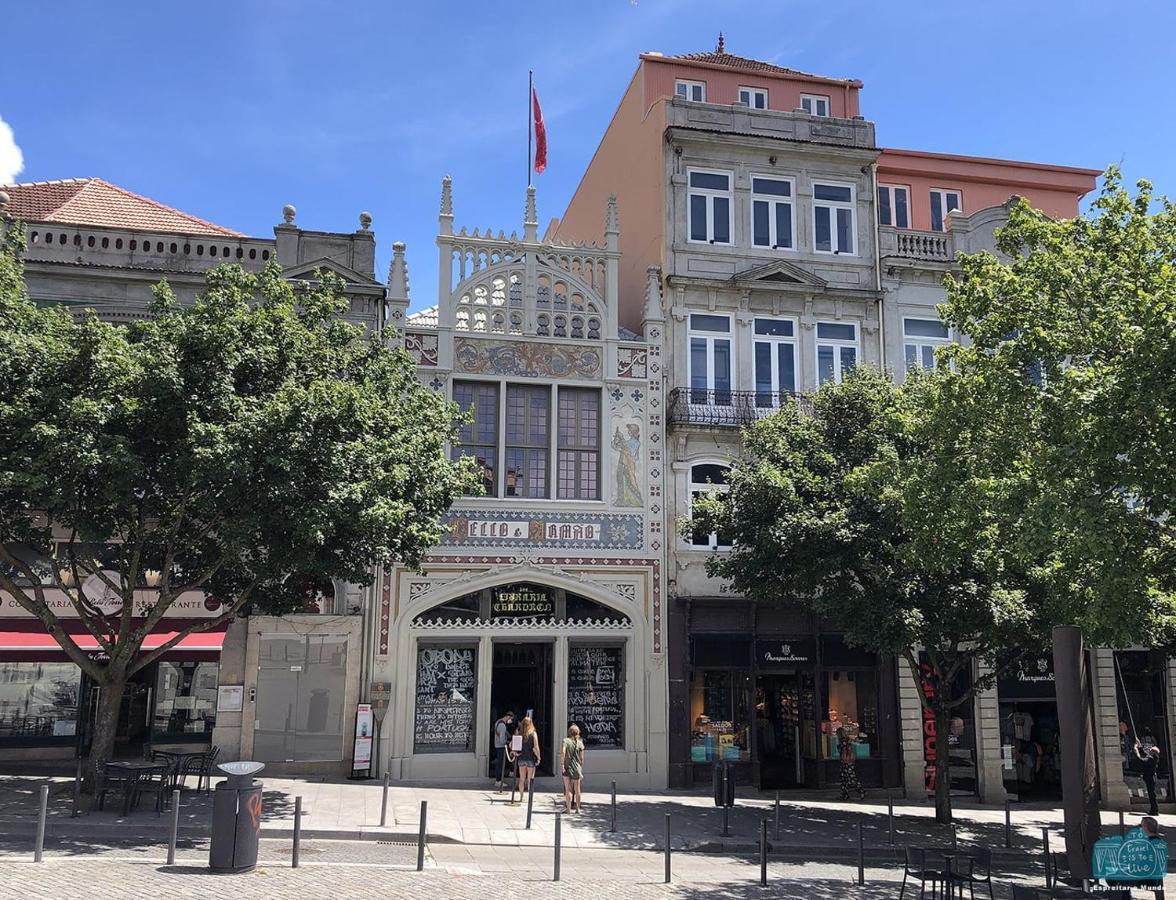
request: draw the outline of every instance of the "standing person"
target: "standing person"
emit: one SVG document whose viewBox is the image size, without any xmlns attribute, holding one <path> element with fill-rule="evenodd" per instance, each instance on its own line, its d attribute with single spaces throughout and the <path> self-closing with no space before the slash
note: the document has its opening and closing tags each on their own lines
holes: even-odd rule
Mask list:
<svg viewBox="0 0 1176 900">
<path fill-rule="evenodd" d="M 1147 791 L 1149 806 L 1149 816 L 1158 816 L 1158 804 L 1156 790 L 1156 776 L 1159 764 L 1160 752 L 1158 747 L 1152 745 L 1145 750 L 1138 739 L 1134 742 L 1134 749 L 1141 775 Z"/>
<path fill-rule="evenodd" d="M 851 793 L 857 792 L 859 799 L 865 799 L 866 793 L 861 785 L 856 769 L 856 761 L 857 757 L 852 742 L 848 737 L 846 731 L 843 727 L 837 729 L 836 734 L 838 738 L 840 766 L 841 800 L 848 800 Z"/>
<path fill-rule="evenodd" d="M 507 750 L 514 723 L 514 712 L 508 709 L 494 724 L 494 745 L 495 751 L 494 770 L 495 786 L 498 791 L 502 792 Z"/>
<path fill-rule="evenodd" d="M 563 741 L 560 748 L 560 766 L 564 783 L 564 814 L 574 811 L 578 813 L 582 811 L 582 785 L 585 750 L 584 744 L 580 737 L 580 728 L 574 723 L 569 726 L 568 735 Z"/>
<path fill-rule="evenodd" d="M 538 735 L 531 718 L 527 716 L 522 719 L 519 731 L 522 738 L 522 748 L 518 755 L 517 768 L 518 766 L 520 798 L 525 796 L 528 787 L 534 778 L 536 769 L 541 760 L 541 756 Z"/>
</svg>

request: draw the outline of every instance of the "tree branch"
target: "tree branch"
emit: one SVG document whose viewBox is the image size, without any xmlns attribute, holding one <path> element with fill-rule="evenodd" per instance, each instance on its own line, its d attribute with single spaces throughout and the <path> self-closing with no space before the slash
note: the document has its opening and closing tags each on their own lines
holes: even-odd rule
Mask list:
<svg viewBox="0 0 1176 900">
<path fill-rule="evenodd" d="M 185 638 L 192 634 L 207 631 L 230 620 L 248 600 L 252 591 L 260 581 L 256 579 L 245 587 L 231 606 L 218 616 L 194 622 L 182 629 L 160 647 L 145 654 L 140 654 L 128 670 L 128 674 L 132 674 L 146 667 L 176 646 Z"/>
</svg>

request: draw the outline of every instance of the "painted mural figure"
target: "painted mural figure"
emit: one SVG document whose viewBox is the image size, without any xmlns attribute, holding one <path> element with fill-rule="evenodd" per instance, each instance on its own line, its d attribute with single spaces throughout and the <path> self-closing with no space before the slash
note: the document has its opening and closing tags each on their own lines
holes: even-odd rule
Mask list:
<svg viewBox="0 0 1176 900">
<path fill-rule="evenodd" d="M 616 472 L 616 505 L 624 507 L 639 507 L 643 505 L 638 474 L 638 464 L 640 449 L 640 426 L 634 423 L 625 425 L 627 436 L 623 435 L 619 426 L 615 431 L 612 446 L 618 453 L 618 462 Z"/>
</svg>

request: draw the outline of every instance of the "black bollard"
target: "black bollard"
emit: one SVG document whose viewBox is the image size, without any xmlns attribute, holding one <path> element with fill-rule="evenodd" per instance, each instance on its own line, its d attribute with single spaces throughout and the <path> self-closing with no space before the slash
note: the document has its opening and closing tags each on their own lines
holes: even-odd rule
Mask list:
<svg viewBox="0 0 1176 900">
<path fill-rule="evenodd" d="M 761 886 L 767 886 L 767 818 L 761 819 L 760 840 L 760 882 Z"/>
<path fill-rule="evenodd" d="M 664 819 L 664 837 L 663 841 L 664 855 L 664 883 L 671 883 L 671 813 L 666 813 Z"/>
<path fill-rule="evenodd" d="M 729 763 L 724 762 L 722 770 L 722 791 L 721 800 L 723 808 L 723 836 L 726 837 L 730 836 L 729 827 L 729 806 L 728 802 L 729 794 Z"/>
<path fill-rule="evenodd" d="M 74 786 L 73 784 L 72 803 L 71 818 L 75 818 L 79 816 L 79 811 L 83 761 L 79 758 L 76 765 Z"/>
<path fill-rule="evenodd" d="M 301 817 L 302 819 L 302 800 L 301 796 L 296 796 L 295 801 L 292 856 L 292 868 L 298 868 L 300 863 Z"/>
<path fill-rule="evenodd" d="M 173 790 L 172 795 L 172 822 L 167 860 L 167 865 L 171 866 L 175 865 L 176 852 L 178 839 L 179 811 L 181 793 L 178 788 Z"/>
<path fill-rule="evenodd" d="M 389 773 L 385 772 L 383 779 L 383 786 L 382 801 L 380 823 L 380 827 L 385 827 L 387 819 L 387 809 L 389 789 Z"/>
<path fill-rule="evenodd" d="M 952 838 L 952 846 L 953 852 L 958 850 L 958 841 L 957 826 L 954 822 L 951 826 Z"/>
<path fill-rule="evenodd" d="M 1118 813 L 1119 827 L 1119 831 L 1120 837 L 1125 837 L 1125 828 L 1124 813 L 1121 809 Z"/>
<path fill-rule="evenodd" d="M 43 857 L 43 851 L 46 828 L 47 808 L 49 788 L 47 784 L 41 786 L 39 811 L 34 856 L 34 862 L 41 862 Z"/>
<path fill-rule="evenodd" d="M 418 838 L 417 855 L 417 871 L 422 871 L 424 866 L 424 858 L 426 838 L 427 806 L 427 800 L 422 800 L 421 805 Z"/>
<path fill-rule="evenodd" d="M 863 827 L 860 820 L 857 824 L 858 850 L 858 885 L 863 887 L 865 882 L 864 869 L 864 846 Z"/>
<path fill-rule="evenodd" d="M 528 787 L 526 826 L 527 831 L 531 828 L 534 787 L 534 775 L 529 782 Z"/>
<path fill-rule="evenodd" d="M 777 790 L 775 794 L 774 817 L 774 828 L 775 840 L 779 843 L 780 837 L 780 794 Z"/>
<path fill-rule="evenodd" d="M 1052 880 L 1052 869 L 1050 857 L 1049 842 L 1049 831 L 1048 827 L 1042 827 L 1043 850 L 1045 870 L 1045 881 L 1047 890 L 1052 890 L 1053 885 Z"/>
<path fill-rule="evenodd" d="M 553 880 L 557 882 L 560 881 L 560 864 L 562 813 L 557 813 L 555 820 L 554 845 L 554 861 Z"/>
<path fill-rule="evenodd" d="M 1004 803 L 1005 813 L 1005 848 L 1012 848 L 1012 842 L 1011 804 L 1007 796 Z"/>
<path fill-rule="evenodd" d="M 616 833 L 617 804 L 616 781 L 614 780 L 611 784 L 611 818 L 610 833 Z"/>
<path fill-rule="evenodd" d="M 888 823 L 889 843 L 892 847 L 895 843 L 894 815 L 893 800 L 893 792 L 887 791 L 888 803 Z"/>
</svg>

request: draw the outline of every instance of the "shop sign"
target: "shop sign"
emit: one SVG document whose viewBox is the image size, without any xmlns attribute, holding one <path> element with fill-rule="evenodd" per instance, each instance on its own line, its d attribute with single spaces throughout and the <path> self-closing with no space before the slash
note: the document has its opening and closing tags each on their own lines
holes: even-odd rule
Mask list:
<svg viewBox="0 0 1176 900">
<path fill-rule="evenodd" d="M 366 770 L 370 772 L 372 751 L 373 715 L 371 704 L 359 703 L 357 707 L 352 771 Z"/>
<path fill-rule="evenodd" d="M 579 726 L 586 747 L 619 748 L 623 746 L 623 685 L 621 676 L 623 655 L 623 647 L 593 647 L 571 646 L 569 650 L 569 675 L 567 701 L 567 718 Z"/>
<path fill-rule="evenodd" d="M 815 642 L 811 639 L 803 639 L 795 640 L 781 639 L 779 640 L 756 640 L 755 645 L 756 661 L 760 669 L 775 667 L 802 666 L 815 663 Z"/>
<path fill-rule="evenodd" d="M 241 712 L 243 708 L 244 685 L 230 685 L 222 684 L 218 686 L 217 707 L 217 712 Z"/>
<path fill-rule="evenodd" d="M 476 650 L 471 647 L 420 647 L 418 651 L 414 738 L 415 752 L 468 752 L 473 748 L 474 716 L 476 693 Z"/>
<path fill-rule="evenodd" d="M 553 599 L 546 591 L 527 587 L 511 587 L 494 590 L 491 603 L 491 619 L 540 619 L 553 618 L 555 613 Z"/>
<path fill-rule="evenodd" d="M 1030 698 L 1051 699 L 1055 697 L 1055 676 L 1052 657 L 1048 655 L 1022 655 L 1001 676 L 998 681 L 998 694 L 1001 699 L 1015 699 Z"/>
</svg>

